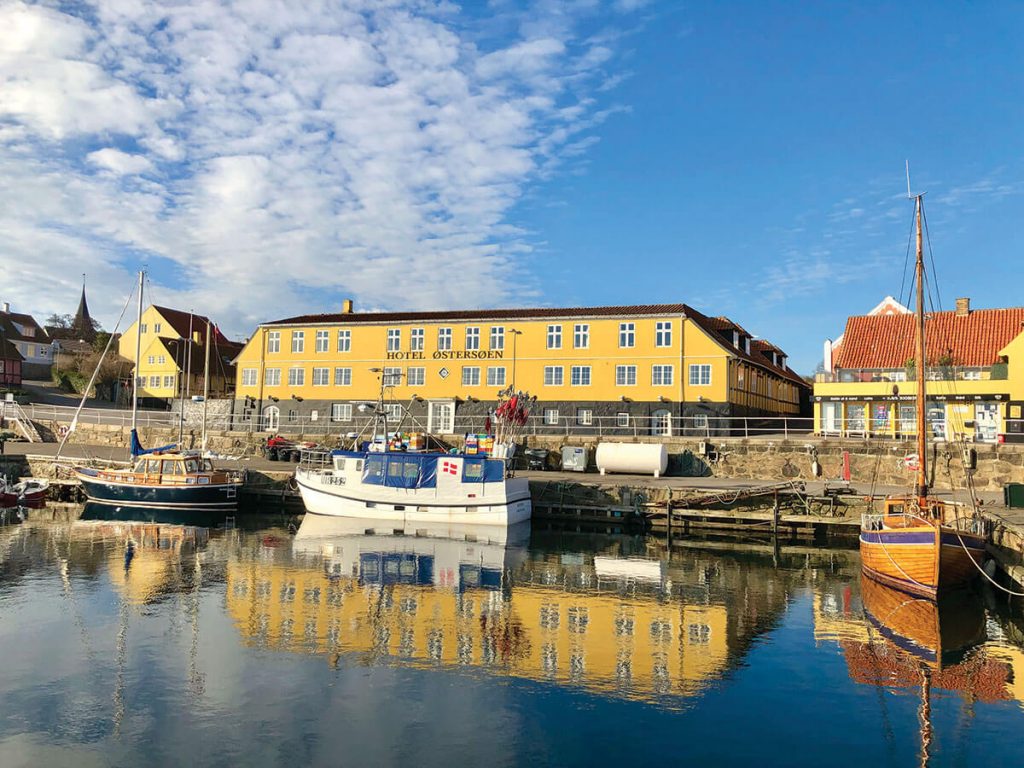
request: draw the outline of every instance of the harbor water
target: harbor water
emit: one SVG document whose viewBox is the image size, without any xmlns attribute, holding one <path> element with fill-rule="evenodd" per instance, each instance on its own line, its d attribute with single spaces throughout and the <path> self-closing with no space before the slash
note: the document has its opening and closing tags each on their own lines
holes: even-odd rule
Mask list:
<svg viewBox="0 0 1024 768">
<path fill-rule="evenodd" d="M 0 531 L 0 765 L 433 766 L 600 765 L 1020 765 L 1020 746 L 1010 735 L 1024 727 L 1024 610 L 980 586 L 939 608 L 862 581 L 856 549 L 799 544 L 774 546 L 770 539 L 711 540 L 532 529 L 424 530 L 398 535 L 366 521 L 274 518 L 241 527 L 204 527 L 107 519 L 56 521 L 44 510 Z"/>
</svg>

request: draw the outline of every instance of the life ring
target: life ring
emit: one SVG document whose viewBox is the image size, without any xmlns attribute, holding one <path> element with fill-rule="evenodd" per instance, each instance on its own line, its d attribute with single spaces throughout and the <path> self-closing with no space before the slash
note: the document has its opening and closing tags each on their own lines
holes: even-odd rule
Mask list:
<svg viewBox="0 0 1024 768">
<path fill-rule="evenodd" d="M 59 425 L 57 432 L 58 436 L 63 439 L 70 433 L 70 428 L 66 425 Z"/>
<path fill-rule="evenodd" d="M 298 489 L 298 485 L 297 480 L 294 474 L 290 476 L 287 482 L 287 486 L 288 490 L 292 491 L 296 491 Z"/>
<path fill-rule="evenodd" d="M 920 463 L 918 454 L 915 453 L 907 455 L 900 460 L 904 468 L 909 471 L 918 471 L 920 468 Z"/>
</svg>

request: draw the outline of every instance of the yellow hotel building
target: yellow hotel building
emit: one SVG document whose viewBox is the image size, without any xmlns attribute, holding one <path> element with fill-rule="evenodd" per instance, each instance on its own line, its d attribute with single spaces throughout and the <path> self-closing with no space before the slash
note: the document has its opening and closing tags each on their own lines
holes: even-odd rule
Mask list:
<svg viewBox="0 0 1024 768">
<path fill-rule="evenodd" d="M 592 430 L 596 434 L 724 434 L 731 428 L 727 417 L 797 415 L 809 401 L 810 389 L 788 366 L 782 349 L 752 336 L 728 318 L 710 318 L 684 304 L 432 312 L 356 313 L 347 300 L 341 313 L 293 317 L 261 325 L 237 358 L 236 422 L 248 422 L 266 431 L 297 431 L 302 423 L 325 422 L 345 432 L 359 427 L 359 405 L 376 401 L 383 377 L 394 417 L 410 416 L 433 434 L 454 434 L 479 430 L 499 391 L 511 386 L 539 397 L 533 413 L 539 431 Z"/>
</svg>

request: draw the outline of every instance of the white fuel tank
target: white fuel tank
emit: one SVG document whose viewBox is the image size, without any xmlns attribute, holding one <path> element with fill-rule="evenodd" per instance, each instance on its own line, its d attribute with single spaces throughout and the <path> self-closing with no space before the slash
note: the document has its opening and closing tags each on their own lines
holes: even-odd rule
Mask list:
<svg viewBox="0 0 1024 768">
<path fill-rule="evenodd" d="M 668 453 L 665 444 L 621 443 L 603 442 L 598 445 L 595 460 L 601 474 L 609 472 L 640 474 L 651 474 L 655 477 L 660 477 L 666 470 L 668 463 Z"/>
</svg>

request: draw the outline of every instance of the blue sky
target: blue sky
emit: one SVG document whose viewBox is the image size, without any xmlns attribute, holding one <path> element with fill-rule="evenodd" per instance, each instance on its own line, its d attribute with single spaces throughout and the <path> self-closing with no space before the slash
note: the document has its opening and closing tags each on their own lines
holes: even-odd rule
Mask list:
<svg viewBox="0 0 1024 768">
<path fill-rule="evenodd" d="M 814 370 L 824 337 L 840 334 L 847 315 L 868 311 L 886 294 L 898 295 L 910 221 L 902 163 L 910 159 L 916 189 L 925 190 L 943 304 L 967 294 L 976 306 L 1019 305 L 1023 160 L 1021 147 L 1024 9 L 1011 3 L 852 4 L 607 2 L 443 3 L 398 0 L 331 3 L 250 1 L 219 4 L 3 4 L 1 12 L 0 84 L 0 292 L 16 309 L 42 314 L 74 311 L 81 272 L 87 272 L 94 313 L 110 328 L 140 263 L 150 266 L 154 301 L 210 314 L 232 335 L 246 336 L 259 321 L 299 312 L 333 310 L 350 295 L 362 309 L 687 302 L 710 314 L 725 314 L 788 350 L 798 371 Z"/>
</svg>

